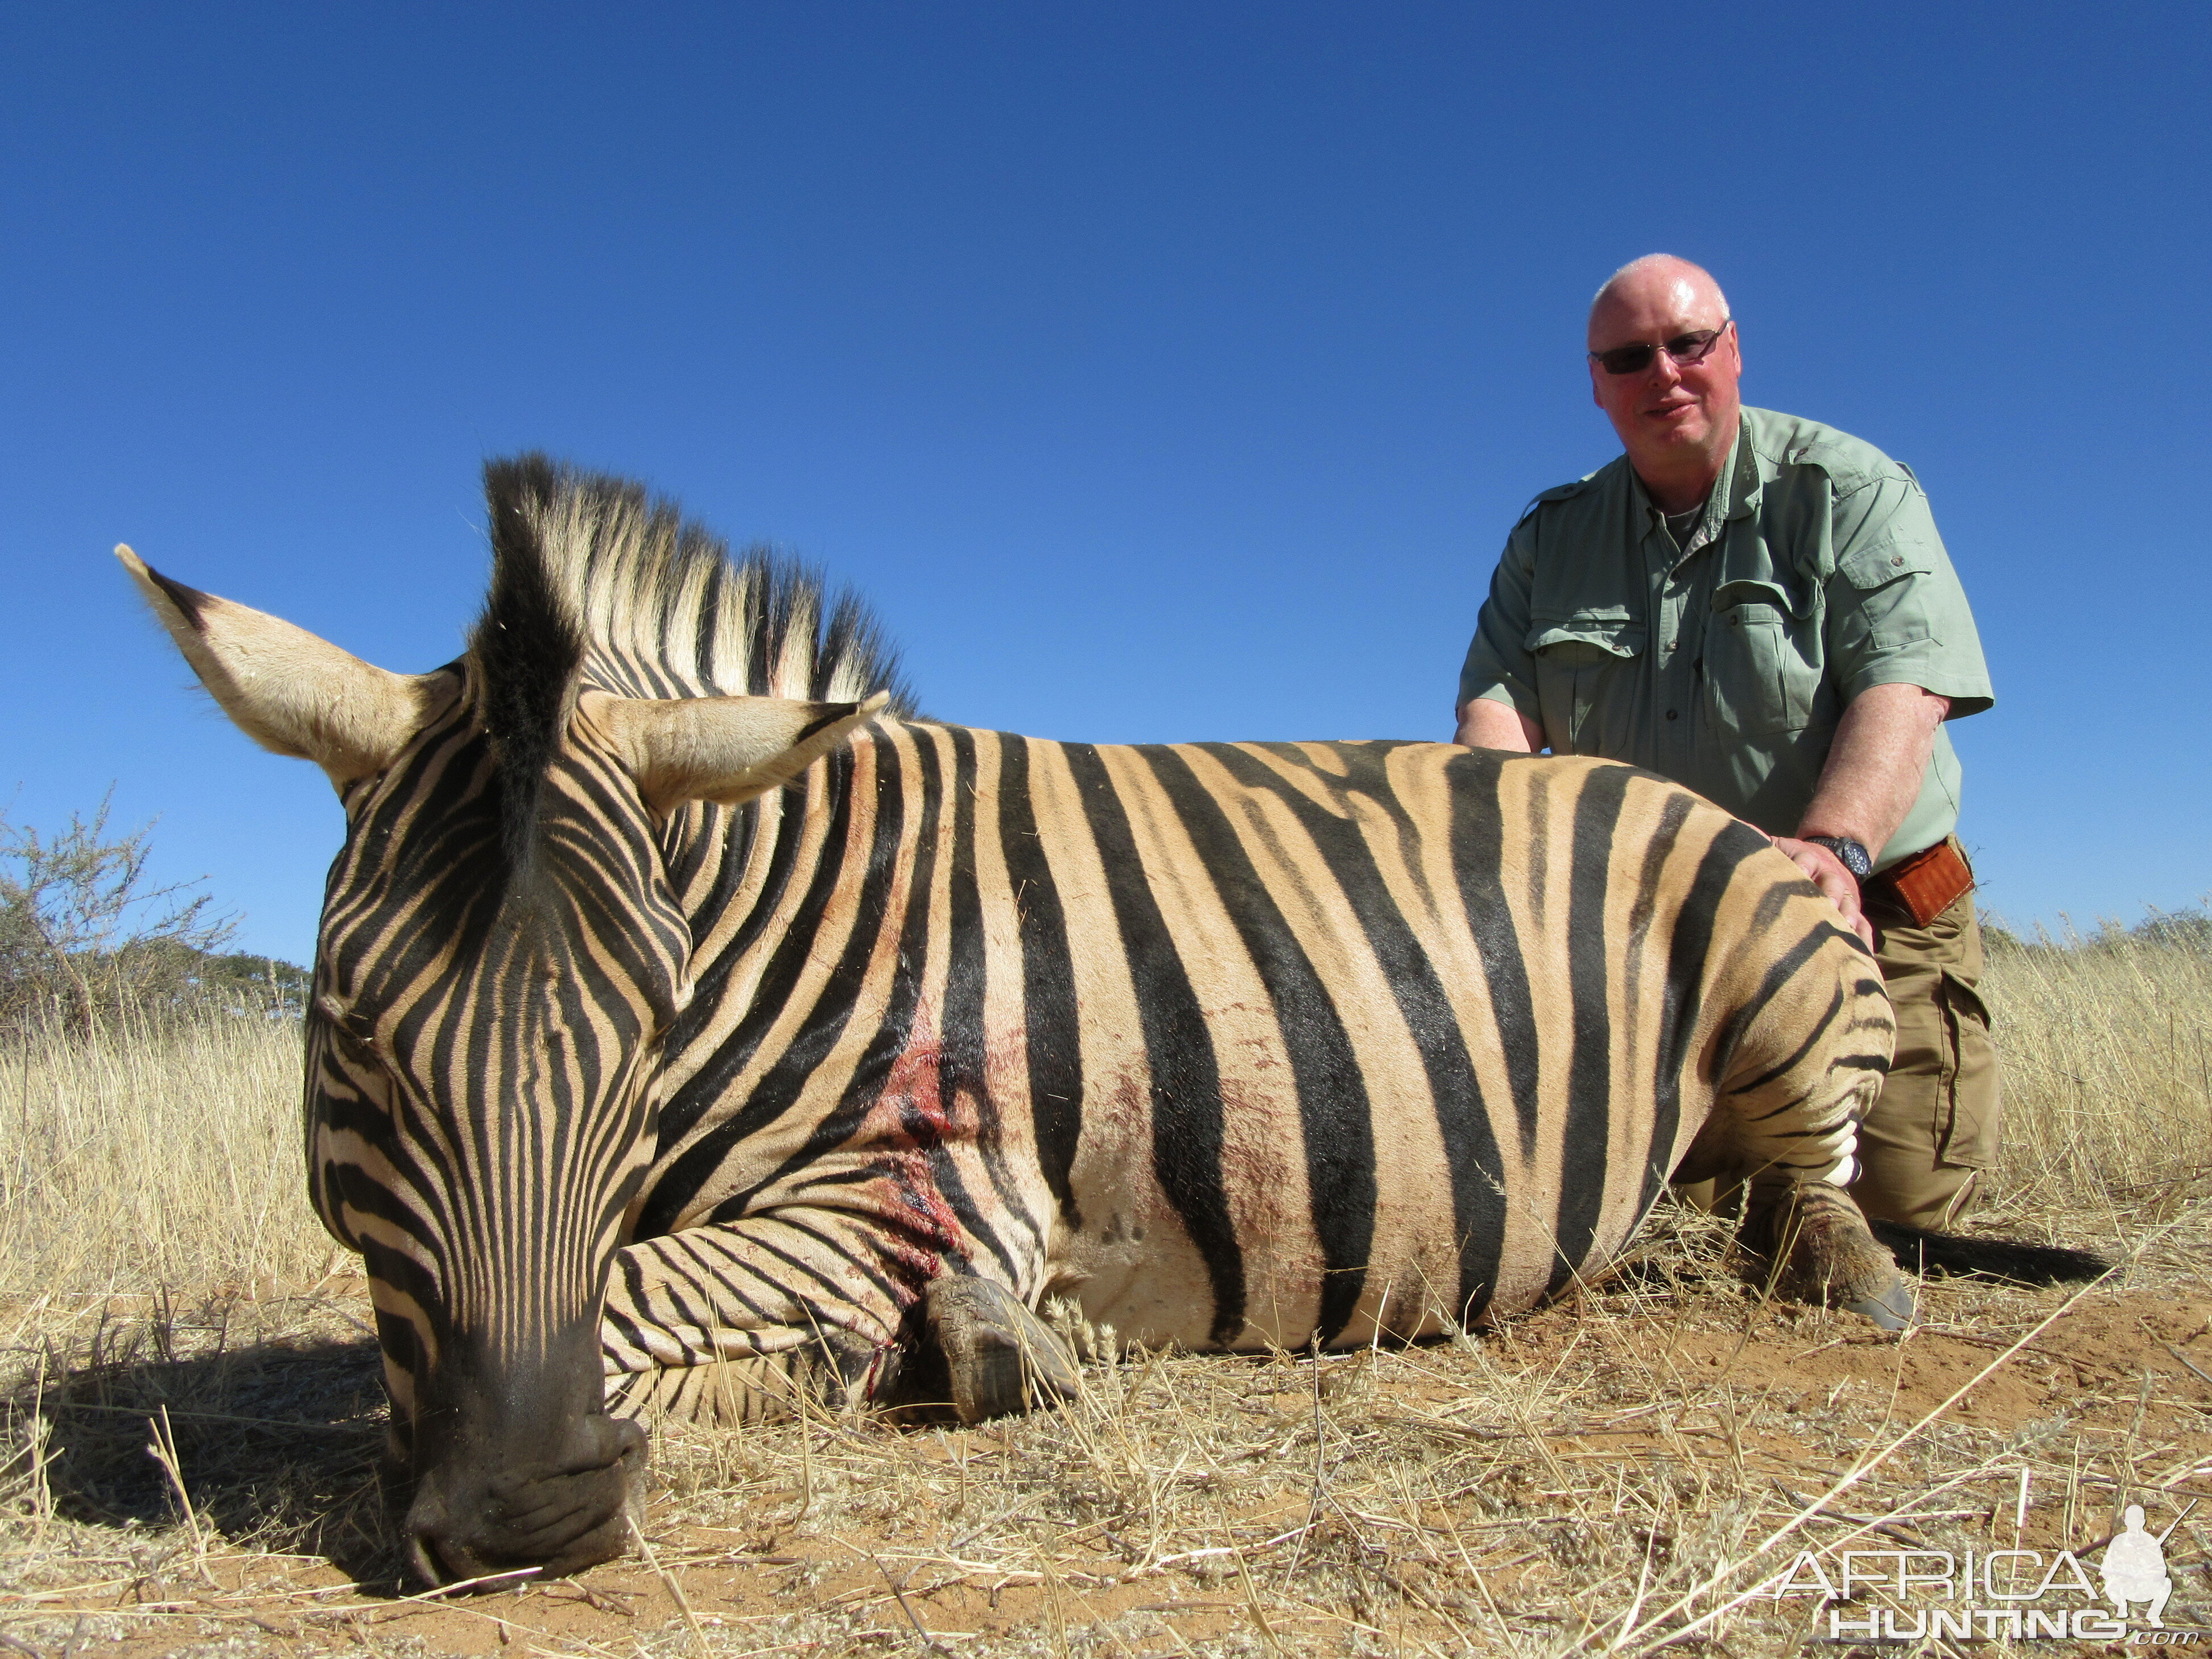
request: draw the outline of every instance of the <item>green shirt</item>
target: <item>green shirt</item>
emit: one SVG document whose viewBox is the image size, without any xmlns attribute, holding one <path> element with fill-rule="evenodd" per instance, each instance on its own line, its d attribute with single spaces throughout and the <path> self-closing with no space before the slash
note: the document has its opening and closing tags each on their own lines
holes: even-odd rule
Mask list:
<svg viewBox="0 0 2212 1659">
<path fill-rule="evenodd" d="M 1950 698 L 1954 720 L 1990 707 L 1993 697 L 1972 613 L 1915 476 L 1865 442 L 1812 422 L 1747 406 L 1726 465 L 1698 523 L 1679 545 L 1625 456 L 1584 478 L 1540 495 L 1509 536 L 1462 672 L 1459 700 L 1496 700 L 1540 725 L 1552 751 L 1623 760 L 1674 779 L 1771 834 L 1794 834 L 1810 802 L 1844 707 L 1871 685 L 1905 682 Z M 1948 734 L 1940 728 L 1917 802 L 1875 865 L 1881 867 L 1941 841 L 1956 824 L 1960 772 Z"/>
</svg>

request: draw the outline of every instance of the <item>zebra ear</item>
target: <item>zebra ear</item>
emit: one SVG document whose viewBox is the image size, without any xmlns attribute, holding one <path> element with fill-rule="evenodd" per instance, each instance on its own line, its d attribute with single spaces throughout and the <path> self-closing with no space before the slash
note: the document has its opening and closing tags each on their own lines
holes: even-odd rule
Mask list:
<svg viewBox="0 0 2212 1659">
<path fill-rule="evenodd" d="M 114 550 L 153 611 L 208 690 L 237 726 L 256 742 L 276 753 L 315 761 L 340 787 L 388 766 L 422 724 L 451 677 L 398 675 L 370 665 L 289 622 L 171 580 L 152 569 L 125 544 Z"/>
<path fill-rule="evenodd" d="M 629 767 L 648 805 L 663 812 L 690 799 L 735 805 L 793 781 L 815 762 L 837 748 L 887 704 L 889 695 L 880 690 L 860 703 L 823 703 L 768 697 L 738 696 L 661 700 L 586 695 L 584 711 L 606 731 Z"/>
</svg>

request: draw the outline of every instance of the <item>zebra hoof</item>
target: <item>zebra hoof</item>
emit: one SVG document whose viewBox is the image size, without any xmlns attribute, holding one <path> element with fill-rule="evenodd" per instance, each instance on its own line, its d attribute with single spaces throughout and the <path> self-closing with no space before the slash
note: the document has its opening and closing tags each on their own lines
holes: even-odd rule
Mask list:
<svg viewBox="0 0 2212 1659">
<path fill-rule="evenodd" d="M 1826 1183 L 1809 1183 L 1754 1209 L 1744 1224 L 1741 1242 L 1778 1293 L 1802 1301 L 1825 1304 L 1866 1316 L 1883 1329 L 1900 1329 L 1912 1322 L 1914 1300 L 1899 1274 L 1893 1255 L 1875 1240 L 1856 1202 L 1841 1189 Z"/>
<path fill-rule="evenodd" d="M 1881 1296 L 1859 1299 L 1844 1304 L 1845 1310 L 1868 1318 L 1882 1330 L 1902 1330 L 1912 1324 L 1917 1316 L 1917 1305 L 1911 1291 L 1900 1279 Z"/>
<path fill-rule="evenodd" d="M 1063 1341 L 1011 1291 L 995 1283 L 975 1278 L 945 1277 L 933 1282 L 926 1294 L 927 1323 L 946 1364 L 951 1402 L 963 1424 L 1024 1412 L 1035 1406 L 1055 1404 L 1077 1394 L 1080 1385 L 1076 1363 Z"/>
</svg>

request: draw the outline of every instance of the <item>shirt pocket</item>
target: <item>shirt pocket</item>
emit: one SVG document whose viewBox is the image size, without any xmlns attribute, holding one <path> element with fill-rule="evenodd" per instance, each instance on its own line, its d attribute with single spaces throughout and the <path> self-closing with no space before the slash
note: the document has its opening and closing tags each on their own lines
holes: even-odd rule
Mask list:
<svg viewBox="0 0 2212 1659">
<path fill-rule="evenodd" d="M 1537 617 L 1525 641 L 1535 660 L 1537 691 L 1544 728 L 1555 753 L 1580 753 L 1593 711 L 1609 697 L 1632 696 L 1633 690 L 1633 663 L 1645 650 L 1646 629 L 1624 607 L 1584 607 L 1557 617 Z"/>
<path fill-rule="evenodd" d="M 1920 538 L 1908 532 L 1884 537 L 1869 546 L 1853 550 L 1837 558 L 1837 571 L 1854 592 L 1866 627 L 1868 644 L 1875 650 L 1889 650 L 1934 638 L 1933 619 L 1926 600 L 1927 586 L 1923 580 L 1934 571 L 1934 555 Z"/>
<path fill-rule="evenodd" d="M 1704 690 L 1709 720 L 1716 732 L 1748 738 L 1800 732 L 1813 723 L 1824 670 L 1817 651 L 1809 654 L 1799 647 L 1800 629 L 1787 591 L 1769 583 L 1740 580 L 1724 583 L 1716 592 L 1706 631 L 1703 665 Z M 1807 628 L 1804 635 L 1817 639 L 1817 629 Z"/>
</svg>

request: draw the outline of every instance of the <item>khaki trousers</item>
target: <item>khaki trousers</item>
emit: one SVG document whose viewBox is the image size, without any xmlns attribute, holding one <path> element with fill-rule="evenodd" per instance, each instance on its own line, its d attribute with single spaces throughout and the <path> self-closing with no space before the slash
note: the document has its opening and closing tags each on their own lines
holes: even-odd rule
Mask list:
<svg viewBox="0 0 2212 1659">
<path fill-rule="evenodd" d="M 1895 1011 L 1897 1042 L 1884 1088 L 1858 1130 L 1859 1174 L 1848 1189 L 1867 1215 L 1939 1230 L 1953 1224 L 1969 1210 L 1980 1173 L 1995 1164 L 2000 1146 L 2002 1107 L 1999 1067 L 1979 988 L 1984 966 L 1983 945 L 1971 890 L 1923 927 L 1896 901 L 1869 893 L 1864 910 L 1876 933 L 1876 955 Z M 1733 1212 L 1741 1203 L 1739 1182 L 1725 1177 L 1677 1186 L 1674 1195 L 1701 1208 Z"/>
<path fill-rule="evenodd" d="M 1896 1048 L 1883 1091 L 1859 1131 L 1860 1176 L 1849 1189 L 1868 1215 L 1933 1228 L 1948 1226 L 1967 1212 L 1980 1172 L 1996 1164 L 2000 1145 L 2002 1106 L 1999 1066 L 1979 986 L 1984 969 L 1983 945 L 1971 890 L 1923 928 L 1896 902 L 1869 894 L 1865 911 L 1876 933 L 1877 955 L 1898 1019 Z"/>
</svg>

